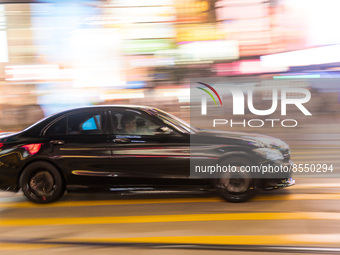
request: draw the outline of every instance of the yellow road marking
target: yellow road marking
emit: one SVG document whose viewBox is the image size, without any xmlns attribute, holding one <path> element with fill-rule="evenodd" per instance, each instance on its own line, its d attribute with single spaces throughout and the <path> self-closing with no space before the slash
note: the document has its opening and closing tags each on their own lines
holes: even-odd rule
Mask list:
<svg viewBox="0 0 340 255">
<path fill-rule="evenodd" d="M 10 243 L 0 242 L 0 250 L 17 250 L 40 249 L 55 247 L 64 247 L 77 244 L 74 243 L 91 244 L 96 244 L 103 243 L 107 244 L 122 243 L 128 243 L 143 244 L 147 243 L 152 244 L 188 244 L 211 245 L 313 245 L 311 246 L 319 245 L 339 245 L 340 234 L 284 234 L 282 235 L 244 235 L 204 236 L 168 236 L 146 237 L 109 238 L 71 238 L 49 239 L 47 244 L 42 243 L 37 244 L 33 243 L 14 243 L 16 242 Z"/>
<path fill-rule="evenodd" d="M 157 243 L 180 244 L 204 244 L 227 245 L 273 245 L 294 244 L 298 245 L 305 244 L 339 244 L 340 236 L 339 234 L 291 234 L 287 235 L 257 235 L 221 236 L 172 236 L 150 237 L 141 237 L 119 238 L 83 238 L 79 239 L 75 238 L 58 240 L 56 241 L 75 242 L 83 242 L 94 243 L 99 242 L 112 243 L 119 242 L 126 243 L 130 242 L 137 243 Z"/>
<path fill-rule="evenodd" d="M 22 250 L 37 249 L 48 248 L 65 246 L 67 245 L 61 244 L 63 245 L 55 244 L 39 244 L 31 243 L 33 244 L 23 243 L 12 243 L 0 242 L 0 250 Z"/>
<path fill-rule="evenodd" d="M 173 215 L 156 215 L 134 216 L 95 217 L 74 217 L 52 218 L 29 218 L 7 219 L 0 219 L 0 226 L 4 227 L 7 226 L 32 226 L 55 225 L 81 225 L 104 224 L 139 223 L 152 223 L 175 222 L 191 222 L 214 221 L 221 221 L 262 220 L 340 220 L 340 214 L 336 213 L 310 212 L 289 212 L 287 213 L 237 213 L 215 214 L 195 214 Z"/>
</svg>

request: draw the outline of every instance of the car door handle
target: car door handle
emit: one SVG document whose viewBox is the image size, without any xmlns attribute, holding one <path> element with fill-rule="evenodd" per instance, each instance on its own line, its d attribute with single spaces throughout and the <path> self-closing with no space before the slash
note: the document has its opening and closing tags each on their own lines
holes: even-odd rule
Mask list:
<svg viewBox="0 0 340 255">
<path fill-rule="evenodd" d="M 51 140 L 50 143 L 52 145 L 62 145 L 66 143 L 62 140 Z"/>
<path fill-rule="evenodd" d="M 131 140 L 127 138 L 116 138 L 118 139 L 113 139 L 113 142 L 118 143 L 127 143 L 131 142 Z"/>
</svg>

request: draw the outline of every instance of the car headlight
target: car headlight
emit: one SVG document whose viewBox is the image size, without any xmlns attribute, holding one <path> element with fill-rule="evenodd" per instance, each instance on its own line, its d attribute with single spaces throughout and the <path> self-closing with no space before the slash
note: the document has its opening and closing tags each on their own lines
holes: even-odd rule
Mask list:
<svg viewBox="0 0 340 255">
<path fill-rule="evenodd" d="M 283 160 L 284 158 L 281 152 L 278 150 L 270 148 L 258 148 L 254 150 L 256 153 L 269 160 Z"/>
</svg>

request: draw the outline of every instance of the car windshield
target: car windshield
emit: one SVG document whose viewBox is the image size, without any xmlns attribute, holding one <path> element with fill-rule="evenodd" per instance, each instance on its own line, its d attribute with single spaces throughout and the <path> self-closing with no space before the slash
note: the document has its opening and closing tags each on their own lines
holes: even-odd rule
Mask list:
<svg viewBox="0 0 340 255">
<path fill-rule="evenodd" d="M 153 112 L 159 117 L 164 120 L 169 122 L 173 124 L 177 127 L 182 130 L 184 129 L 185 131 L 189 133 L 193 133 L 198 132 L 198 129 L 192 126 L 188 123 L 181 119 L 173 115 L 158 109 L 153 109 Z"/>
</svg>

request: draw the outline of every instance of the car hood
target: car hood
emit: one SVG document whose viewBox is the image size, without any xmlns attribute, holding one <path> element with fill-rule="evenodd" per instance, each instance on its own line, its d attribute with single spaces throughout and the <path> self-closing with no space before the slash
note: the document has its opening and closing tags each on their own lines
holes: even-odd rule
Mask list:
<svg viewBox="0 0 340 255">
<path fill-rule="evenodd" d="M 230 139 L 239 140 L 250 143 L 255 146 L 258 147 L 265 147 L 281 149 L 289 149 L 289 147 L 286 143 L 279 139 L 272 137 L 260 134 L 251 133 L 235 132 L 228 131 L 208 130 L 200 130 L 200 131 L 196 133 L 196 134 L 200 136 L 221 138 L 224 139 Z"/>
</svg>

